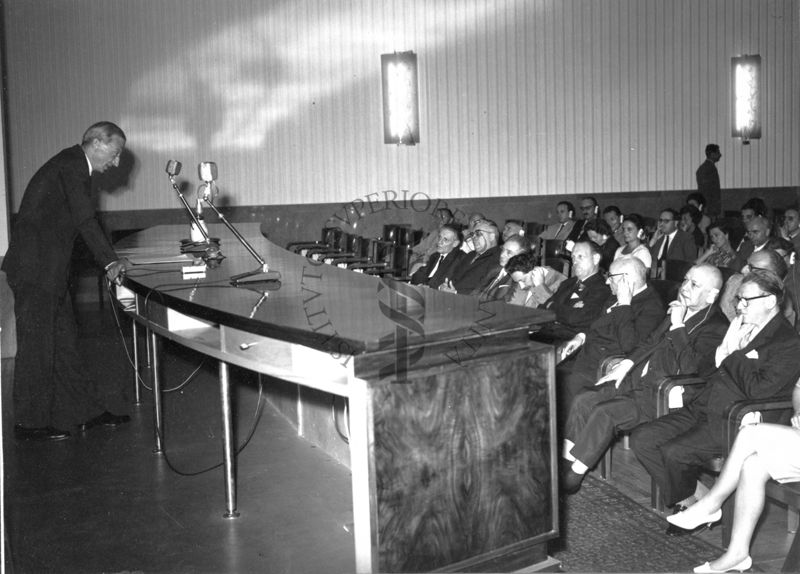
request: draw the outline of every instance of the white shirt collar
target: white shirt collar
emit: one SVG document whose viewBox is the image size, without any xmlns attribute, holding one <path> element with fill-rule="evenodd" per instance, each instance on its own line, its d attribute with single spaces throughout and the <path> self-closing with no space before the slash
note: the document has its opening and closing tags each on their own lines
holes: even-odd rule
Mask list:
<svg viewBox="0 0 800 574">
<path fill-rule="evenodd" d="M 91 176 L 93 172 L 93 168 L 91 162 L 85 152 L 84 153 L 84 154 L 86 158 L 89 170 L 89 175 Z"/>
</svg>

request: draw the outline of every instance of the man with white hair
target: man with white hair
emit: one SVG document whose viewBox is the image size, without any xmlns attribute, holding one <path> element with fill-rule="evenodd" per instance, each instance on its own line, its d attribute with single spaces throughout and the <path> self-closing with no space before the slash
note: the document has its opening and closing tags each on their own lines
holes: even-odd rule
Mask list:
<svg viewBox="0 0 800 574">
<path fill-rule="evenodd" d="M 665 376 L 687 373 L 697 373 L 705 377 L 714 370 L 714 351 L 723 338 L 729 322 L 716 303 L 723 283 L 721 272 L 714 265 L 703 264 L 692 267 L 687 273 L 675 299 L 669 304 L 667 316 L 653 333 L 596 383 L 594 387 L 580 392 L 575 398 L 565 425 L 563 457 L 569 462 L 562 475 L 562 488 L 569 494 L 577 491 L 586 472 L 597 463 L 612 443 L 617 433 L 631 430 L 640 424 L 656 418 L 656 397 L 658 385 Z"/>
<path fill-rule="evenodd" d="M 449 278 L 440 286 L 438 290 L 464 294 L 476 294 L 487 278 L 496 275 L 500 268 L 500 249 L 498 245 L 499 233 L 497 226 L 492 221 L 481 220 L 475 224 L 472 239 L 474 251 L 464 256 L 453 270 Z"/>
<path fill-rule="evenodd" d="M 593 387 L 597 380 L 597 370 L 602 360 L 609 355 L 627 354 L 654 331 L 664 317 L 664 305 L 659 295 L 647 283 L 647 270 L 642 262 L 635 258 L 617 260 L 612 263 L 607 280 L 612 292 L 604 310 L 587 331 L 579 333 L 557 349 L 557 361 L 562 362 L 557 369 L 557 401 L 562 422 L 565 420 L 575 396 L 583 389 Z"/>
</svg>

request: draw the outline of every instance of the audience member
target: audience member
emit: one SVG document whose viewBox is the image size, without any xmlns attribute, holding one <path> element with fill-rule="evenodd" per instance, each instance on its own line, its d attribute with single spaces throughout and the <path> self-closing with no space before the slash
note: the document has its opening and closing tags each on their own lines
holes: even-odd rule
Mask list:
<svg viewBox="0 0 800 574">
<path fill-rule="evenodd" d="M 783 224 L 780 229 L 780 235 L 793 243 L 795 252 L 800 252 L 800 210 L 795 207 L 791 207 L 785 210 Z"/>
<path fill-rule="evenodd" d="M 686 203 L 695 207 L 701 212 L 701 219 L 698 226 L 703 234 L 707 236 L 709 225 L 711 224 L 711 220 L 705 211 L 706 204 L 706 200 L 702 193 L 698 192 L 693 192 L 687 195 Z"/>
<path fill-rule="evenodd" d="M 637 214 L 629 214 L 626 218 L 622 225 L 624 236 L 624 244 L 618 248 L 614 256 L 614 260 L 634 257 L 641 260 L 649 272 L 652 266 L 652 257 L 649 249 L 643 242 L 646 237 L 642 218 Z"/>
<path fill-rule="evenodd" d="M 686 498 L 694 492 L 701 467 L 710 458 L 723 451 L 726 445 L 724 412 L 734 401 L 778 396 L 789 393 L 800 375 L 800 363 L 796 360 L 800 349 L 800 338 L 779 312 L 784 286 L 776 274 L 766 271 L 754 271 L 746 276 L 737 295 L 737 316 L 731 323 L 722 342 L 715 351 L 716 370 L 708 377 L 704 388 L 689 404 L 674 412 L 637 427 L 631 435 L 631 444 L 636 456 L 660 487 L 665 505 L 671 506 Z"/>
<path fill-rule="evenodd" d="M 589 240 L 585 227 L 589 221 L 597 220 L 599 213 L 599 206 L 595 197 L 584 197 L 580 203 L 580 209 L 583 219 L 575 224 L 570 234 L 567 239 L 573 242 Z"/>
<path fill-rule="evenodd" d="M 710 143 L 706 146 L 705 151 L 706 159 L 699 167 L 696 172 L 696 177 L 698 192 L 713 196 L 717 195 L 720 190 L 720 181 L 718 172 L 715 164 L 721 159 L 722 155 L 717 144 Z"/>
<path fill-rule="evenodd" d="M 453 213 L 448 209 L 444 208 L 440 208 L 435 210 L 433 214 L 434 228 L 427 233 L 411 250 L 411 256 L 409 262 L 409 274 L 412 275 L 427 262 L 430 257 L 436 253 L 439 239 L 439 231 L 443 225 L 451 224 L 454 220 Z"/>
<path fill-rule="evenodd" d="M 499 233 L 495 223 L 487 220 L 481 220 L 475 223 L 472 238 L 474 252 L 462 258 L 453 268 L 450 277 L 443 282 L 438 288 L 444 291 L 466 294 L 476 294 L 481 285 L 490 277 L 496 275 L 501 267 L 499 257 L 500 249 L 498 245 Z"/>
<path fill-rule="evenodd" d="M 425 265 L 417 270 L 411 277 L 411 283 L 417 285 L 424 285 L 434 288 L 438 288 L 450 274 L 458 263 L 466 254 L 458 249 L 460 242 L 458 230 L 450 224 L 445 224 L 438 231 L 437 251 L 429 257 Z"/>
<path fill-rule="evenodd" d="M 690 205 L 684 205 L 680 211 L 680 228 L 684 231 L 688 233 L 693 237 L 698 250 L 702 250 L 705 246 L 705 236 L 698 226 L 702 216 L 698 209 Z"/>
<path fill-rule="evenodd" d="M 549 226 L 539 235 L 539 239 L 559 239 L 564 240 L 568 238 L 575 225 L 574 217 L 575 211 L 573 204 L 568 201 L 560 201 L 556 207 L 556 211 L 558 222 Z"/>
<path fill-rule="evenodd" d="M 562 475 L 562 485 L 567 493 L 573 493 L 579 488 L 585 473 L 597 463 L 612 443 L 618 432 L 631 430 L 639 424 L 656 419 L 656 397 L 659 384 L 664 377 L 677 374 L 694 373 L 707 377 L 714 369 L 714 350 L 722 340 L 729 322 L 714 303 L 722 286 L 722 275 L 716 267 L 704 264 L 692 267 L 687 273 L 678 293 L 677 299 L 670 303 L 667 316 L 657 329 L 592 387 L 578 394 L 570 410 L 565 427 L 564 458 L 571 462 Z"/>
<path fill-rule="evenodd" d="M 731 275 L 726 282 L 720 300 L 720 306 L 723 311 L 729 320 L 733 320 L 737 313 L 737 301 L 736 296 L 740 286 L 743 282 L 744 276 L 754 270 L 766 270 L 771 272 L 778 276 L 782 281 L 785 277 L 788 269 L 784 259 L 779 254 L 772 250 L 768 249 L 763 249 L 750 256 L 742 268 L 740 273 Z M 784 305 L 788 305 L 789 301 L 784 297 Z"/>
<path fill-rule="evenodd" d="M 516 220 L 510 220 L 512 219 L 506 221 L 501 235 L 503 243 L 511 237 L 525 237 L 525 231 L 523 222 Z"/>
<path fill-rule="evenodd" d="M 460 249 L 466 253 L 470 253 L 474 251 L 473 237 L 476 225 L 487 218 L 481 213 L 476 212 L 469 215 L 467 226 L 463 233 L 463 240 Z"/>
<path fill-rule="evenodd" d="M 553 324 L 543 327 L 536 336 L 557 341 L 570 339 L 578 332 L 586 331 L 603 310 L 603 305 L 610 295 L 610 290 L 600 271 L 601 254 L 597 245 L 589 240 L 575 243 L 571 256 L 572 264 L 572 277 L 561 283 L 555 293 L 541 307 L 555 312 L 556 319 Z"/>
<path fill-rule="evenodd" d="M 731 233 L 729 228 L 726 223 L 720 221 L 710 225 L 708 230 L 709 244 L 709 248 L 697 259 L 696 263 L 707 263 L 715 266 L 719 268 L 729 268 L 738 272 L 741 268 L 743 263 L 734 250 L 731 244 Z"/>
<path fill-rule="evenodd" d="M 604 306 L 604 310 L 586 331 L 580 332 L 556 350 L 556 360 L 560 363 L 556 372 L 558 409 L 562 416 L 560 420 L 564 421 L 575 395 L 583 389 L 593 387 L 597 380 L 597 371 L 601 361 L 609 355 L 630 353 L 637 344 L 650 335 L 660 323 L 664 315 L 664 303 L 652 287 L 648 286 L 645 266 L 636 258 L 614 261 L 607 279 L 613 293 Z M 574 355 L 574 360 L 566 360 Z"/>
<path fill-rule="evenodd" d="M 479 299 L 483 301 L 508 300 L 513 292 L 513 281 L 506 269 L 509 260 L 518 254 L 528 252 L 530 248 L 529 244 L 524 237 L 517 235 L 512 235 L 506 239 L 500 247 L 499 261 L 501 267 L 497 274 L 491 276 L 487 276 L 483 284 L 479 287 L 478 292 Z"/>
<path fill-rule="evenodd" d="M 788 426 L 772 424 L 756 424 L 744 426 L 739 432 L 717 480 L 705 497 L 683 512 L 666 517 L 671 524 L 684 530 L 693 531 L 704 524 L 713 523 L 721 519 L 722 504 L 736 490 L 731 538 L 725 553 L 712 562 L 707 562 L 693 569 L 697 573 L 705 573 L 749 570 L 752 565 L 750 554 L 750 543 L 757 524 L 764 507 L 766 482 L 771 479 L 783 483 L 800 481 L 800 403 L 800 385 L 796 383 L 792 397 L 794 414 Z"/>
<path fill-rule="evenodd" d="M 616 252 L 620 245 L 613 236 L 610 226 L 603 219 L 595 219 L 586 223 L 585 230 L 589 239 L 599 246 L 601 253 L 601 261 L 600 266 L 602 270 L 607 271 L 615 257 Z"/>
<path fill-rule="evenodd" d="M 506 270 L 518 287 L 514 290 L 509 302 L 511 304 L 534 308 L 543 304 L 556 292 L 558 288 L 566 279 L 564 275 L 550 267 L 537 265 L 537 258 L 531 251 L 514 256 L 506 265 Z"/>
<path fill-rule="evenodd" d="M 607 223 L 611 230 L 613 238 L 614 238 L 620 246 L 624 243 L 624 234 L 622 226 L 624 219 L 622 213 L 618 207 L 614 205 L 612 205 L 603 209 L 602 216 L 603 214 L 603 220 Z"/>
<path fill-rule="evenodd" d="M 768 212 L 765 202 L 760 198 L 755 197 L 747 200 L 740 209 L 742 222 L 746 225 L 751 220 L 755 217 L 760 216 L 766 217 Z"/>
<path fill-rule="evenodd" d="M 770 236 L 771 226 L 766 217 L 759 215 L 749 220 L 746 224 L 746 240 L 741 245 L 738 251 L 739 259 L 746 260 L 751 254 L 764 248 Z"/>
<path fill-rule="evenodd" d="M 663 270 L 666 260 L 695 261 L 697 257 L 697 247 L 692 236 L 679 228 L 678 223 L 678 214 L 675 210 L 668 208 L 661 211 L 658 224 L 658 228 L 650 243 L 651 256 L 654 262 L 653 269 Z"/>
</svg>

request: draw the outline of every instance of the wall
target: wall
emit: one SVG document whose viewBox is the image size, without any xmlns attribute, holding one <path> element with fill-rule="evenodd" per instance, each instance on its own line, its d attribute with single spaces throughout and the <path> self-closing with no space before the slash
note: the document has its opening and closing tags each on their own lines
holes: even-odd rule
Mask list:
<svg viewBox="0 0 800 574">
<path fill-rule="evenodd" d="M 108 211 L 172 208 L 178 205 L 163 172 L 169 158 L 183 160 L 189 192 L 197 185 L 196 163 L 211 159 L 219 164 L 220 203 L 238 206 L 342 202 L 385 190 L 409 190 L 444 199 L 690 190 L 706 142 L 720 142 L 724 156 L 719 166 L 724 188 L 796 187 L 800 181 L 800 57 L 798 53 L 799 0 L 384 0 L 313 1 L 209 0 L 17 0 L 3 3 L 6 27 L 10 169 L 14 210 L 29 176 L 54 152 L 76 141 L 86 126 L 99 118 L 117 121 L 130 135 L 126 169 L 98 183 L 112 193 L 102 195 L 101 208 Z M 414 49 L 420 60 L 421 142 L 412 148 L 382 144 L 380 53 Z M 763 58 L 763 139 L 744 147 L 730 137 L 729 84 L 731 56 L 758 52 Z"/>
</svg>

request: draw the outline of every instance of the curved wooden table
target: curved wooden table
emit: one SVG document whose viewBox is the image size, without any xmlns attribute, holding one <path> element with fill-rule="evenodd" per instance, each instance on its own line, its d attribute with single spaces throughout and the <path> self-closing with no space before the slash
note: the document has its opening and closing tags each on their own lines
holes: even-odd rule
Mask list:
<svg viewBox="0 0 800 574">
<path fill-rule="evenodd" d="M 421 288 L 317 263 L 291 253 L 261 237 L 256 224 L 244 224 L 239 229 L 271 267 L 281 273 L 280 285 L 230 286 L 229 277 L 253 269 L 257 263 L 223 226 L 209 224 L 210 236 L 220 237 L 225 259 L 201 279 L 182 280 L 179 264 L 137 265 L 128 274 L 117 296 L 129 315 L 150 332 L 153 355 L 154 415 L 156 451 L 162 450 L 162 423 L 158 355 L 160 337 L 170 339 L 219 360 L 226 480 L 226 517 L 237 515 L 228 364 L 237 365 L 296 384 L 299 410 L 310 392 L 337 395 L 349 399 L 350 443 L 342 460 L 352 471 L 355 555 L 357 571 L 510 570 L 547 562 L 546 541 L 558 535 L 554 393 L 554 354 L 551 347 L 528 341 L 528 326 L 553 320 L 550 313 Z M 140 260 L 178 254 L 178 241 L 188 235 L 188 226 L 158 226 L 128 237 L 117 245 L 118 253 Z"/>
</svg>

